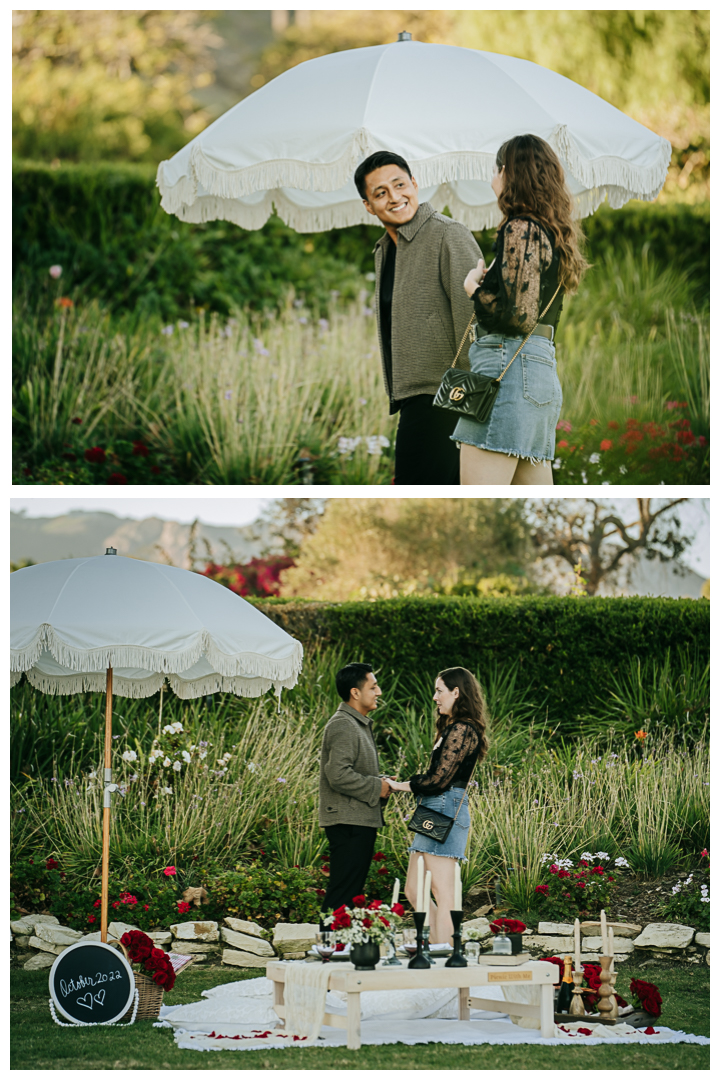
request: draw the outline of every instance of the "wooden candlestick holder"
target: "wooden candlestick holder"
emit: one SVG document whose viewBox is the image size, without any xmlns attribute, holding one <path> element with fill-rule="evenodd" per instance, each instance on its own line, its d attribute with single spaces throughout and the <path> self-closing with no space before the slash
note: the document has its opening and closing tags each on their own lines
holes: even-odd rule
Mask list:
<svg viewBox="0 0 720 1080">
<path fill-rule="evenodd" d="M 617 972 L 609 972 L 610 976 L 611 996 L 610 995 L 611 1009 L 609 1016 L 611 1019 L 617 1019 L 619 1015 L 617 998 L 615 992 L 615 985 L 617 977 Z"/>
<path fill-rule="evenodd" d="M 582 996 L 583 992 L 581 986 L 584 976 L 583 970 L 573 970 L 573 977 L 574 985 L 572 993 L 572 999 L 568 1010 L 570 1015 L 577 1016 L 581 1016 L 585 1015 L 585 1009 Z"/>
<path fill-rule="evenodd" d="M 599 957 L 600 967 L 601 965 L 599 996 L 597 1008 L 601 1018 L 612 1019 L 613 1004 L 610 999 L 614 997 L 611 984 L 612 978 L 609 968 L 612 961 L 612 957 L 604 955 Z M 617 1011 L 617 1004 L 615 1000 L 615 1007 Z"/>
</svg>

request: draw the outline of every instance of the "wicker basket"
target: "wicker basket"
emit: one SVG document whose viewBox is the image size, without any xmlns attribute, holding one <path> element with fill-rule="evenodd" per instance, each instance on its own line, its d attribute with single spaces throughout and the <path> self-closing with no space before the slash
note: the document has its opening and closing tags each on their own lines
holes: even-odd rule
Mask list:
<svg viewBox="0 0 720 1080">
<path fill-rule="evenodd" d="M 133 969 L 134 980 L 138 993 L 138 1007 L 135 1021 L 150 1019 L 156 1020 L 159 1016 L 160 1008 L 163 1002 L 164 989 L 155 983 L 153 979 Z M 131 1019 L 134 1007 L 134 999 L 129 1008 L 122 1018 L 121 1022 L 127 1022 Z"/>
<path fill-rule="evenodd" d="M 151 978 L 133 968 L 133 974 L 138 995 L 138 1006 L 135 1020 L 158 1019 L 160 1008 L 163 1002 L 164 989 Z M 132 1018 L 135 1003 L 134 998 L 128 1009 L 118 1023 L 129 1022 Z M 131 964 L 126 947 L 118 941 L 109 944 L 117 945 L 122 951 L 126 959 Z"/>
</svg>

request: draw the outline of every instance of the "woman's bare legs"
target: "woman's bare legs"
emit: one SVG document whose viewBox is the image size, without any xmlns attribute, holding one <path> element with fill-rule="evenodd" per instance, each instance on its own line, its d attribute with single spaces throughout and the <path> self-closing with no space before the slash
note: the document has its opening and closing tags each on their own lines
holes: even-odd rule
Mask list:
<svg viewBox="0 0 720 1080">
<path fill-rule="evenodd" d="M 455 873 L 456 860 L 450 857 L 428 854 L 424 855 L 426 869 L 431 871 L 432 879 L 432 890 L 436 903 L 431 902 L 429 915 L 430 929 L 430 942 L 436 944 L 452 942 L 453 925 L 450 913 L 454 905 Z"/>
<path fill-rule="evenodd" d="M 460 469 L 461 485 L 553 485 L 551 462 L 545 461 L 535 465 L 530 462 L 501 453 L 482 449 L 463 443 L 460 448 Z"/>
<path fill-rule="evenodd" d="M 404 893 L 414 910 L 418 910 L 416 893 L 417 877 L 417 861 L 419 857 L 419 853 L 413 850 L 410 855 L 407 874 L 404 889 Z M 420 900 L 422 903 L 422 896 Z"/>
</svg>

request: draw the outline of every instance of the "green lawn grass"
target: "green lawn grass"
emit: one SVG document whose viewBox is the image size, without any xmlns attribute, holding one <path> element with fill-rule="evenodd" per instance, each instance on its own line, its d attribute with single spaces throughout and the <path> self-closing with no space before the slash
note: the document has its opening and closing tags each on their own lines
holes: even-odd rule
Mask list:
<svg viewBox="0 0 720 1080">
<path fill-rule="evenodd" d="M 48 1005 L 48 972 L 15 970 L 11 974 L 11 1069 L 128 1069 L 310 1069 L 563 1069 L 686 1070 L 709 1069 L 709 1047 L 682 1043 L 673 1045 L 568 1047 L 488 1046 L 461 1047 L 432 1044 L 412 1047 L 399 1045 L 364 1047 L 357 1051 L 313 1048 L 201 1053 L 177 1049 L 170 1029 L 154 1029 L 150 1020 L 128 1027 L 62 1028 L 53 1024 Z M 619 978 L 619 989 L 626 996 L 632 974 L 658 984 L 663 1000 L 662 1025 L 699 1035 L 709 1036 L 709 969 L 687 965 L 644 970 L 623 964 Z M 201 990 L 242 978 L 256 977 L 257 972 L 199 968 L 181 973 L 174 991 L 166 997 L 167 1003 L 180 1004 L 200 999 Z"/>
</svg>

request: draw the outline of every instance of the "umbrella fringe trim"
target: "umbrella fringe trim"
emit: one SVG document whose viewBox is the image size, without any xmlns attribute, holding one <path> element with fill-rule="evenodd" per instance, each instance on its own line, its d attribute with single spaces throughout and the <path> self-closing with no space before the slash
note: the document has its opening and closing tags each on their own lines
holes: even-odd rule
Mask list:
<svg viewBox="0 0 720 1080">
<path fill-rule="evenodd" d="M 609 186 L 624 188 L 630 198 L 655 198 L 664 184 L 671 159 L 672 147 L 668 139 L 660 138 L 656 161 L 652 166 L 638 166 L 617 157 L 607 155 L 594 159 L 588 159 L 582 155 L 566 125 L 558 125 L 547 140 L 564 160 L 573 176 L 588 189 Z"/>
<path fill-rule="evenodd" d="M 239 696 L 259 697 L 273 687 L 277 693 L 281 689 L 291 689 L 297 682 L 297 676 L 283 681 L 260 678 L 226 677 L 212 675 L 188 682 L 170 674 L 167 678 L 173 690 L 180 699 L 191 699 L 217 692 L 228 692 Z M 106 676 L 101 673 L 82 673 L 71 675 L 48 675 L 35 668 L 25 671 L 28 682 L 36 689 L 49 695 L 67 695 L 82 692 L 106 692 Z M 159 690 L 166 679 L 165 675 L 152 675 L 140 681 L 115 676 L 113 680 L 113 694 L 120 697 L 139 699 L 151 696 Z M 22 676 L 22 672 L 14 672 L 11 681 L 14 686 Z"/>
<path fill-rule="evenodd" d="M 217 649 L 209 633 L 203 630 L 190 648 L 168 655 L 158 650 L 136 646 L 111 646 L 86 650 L 71 647 L 59 637 L 50 624 L 42 624 L 31 643 L 21 650 L 11 650 L 11 671 L 26 671 L 34 666 L 44 650 L 49 652 L 62 667 L 78 669 L 90 667 L 90 671 L 103 672 L 109 667 L 147 669 L 166 675 L 181 674 L 204 657 L 218 676 L 233 678 L 261 677 L 273 681 L 284 681 L 298 675 L 302 666 L 303 647 L 301 643 L 287 636 L 294 644 L 289 655 L 281 659 L 266 657 L 256 653 L 246 652 L 230 656 Z"/>
</svg>

